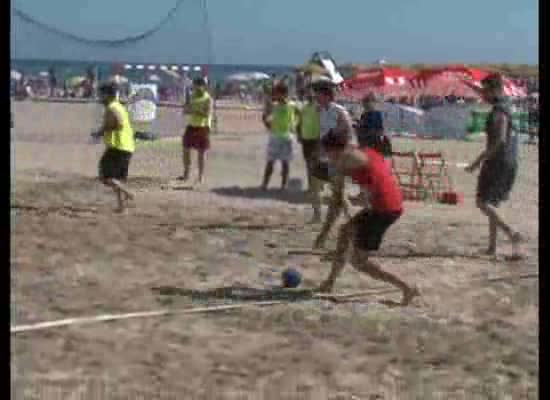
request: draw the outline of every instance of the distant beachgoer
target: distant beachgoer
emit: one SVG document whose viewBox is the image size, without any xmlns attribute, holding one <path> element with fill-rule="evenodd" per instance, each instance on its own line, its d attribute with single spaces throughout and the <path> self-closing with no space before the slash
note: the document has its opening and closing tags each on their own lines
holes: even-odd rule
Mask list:
<svg viewBox="0 0 550 400">
<path fill-rule="evenodd" d="M 86 85 L 87 83 L 86 97 L 91 98 L 95 97 L 96 96 L 97 78 L 95 72 L 93 68 L 88 68 L 86 75 Z"/>
<path fill-rule="evenodd" d="M 281 189 L 285 190 L 287 186 L 290 170 L 290 163 L 293 158 L 293 139 L 292 135 L 296 132 L 297 114 L 296 105 L 289 101 L 288 96 L 288 87 L 283 83 L 280 82 L 274 85 L 272 102 L 268 102 L 262 117 L 264 124 L 270 133 L 267 148 L 267 158 L 261 188 L 266 191 L 272 175 L 275 161 L 281 161 Z"/>
<path fill-rule="evenodd" d="M 305 78 L 303 73 L 299 71 L 296 74 L 295 80 L 296 90 L 297 97 L 299 101 L 303 101 L 306 100 L 307 95 L 306 90 Z"/>
<path fill-rule="evenodd" d="M 501 219 L 496 210 L 500 203 L 508 200 L 516 178 L 518 166 L 517 156 L 518 146 L 518 135 L 513 132 L 512 115 L 504 97 L 504 88 L 501 75 L 493 74 L 482 80 L 483 94 L 484 99 L 494 106 L 488 116 L 486 130 L 487 140 L 486 149 L 465 170 L 471 173 L 481 166 L 481 170 L 478 179 L 476 203 L 481 212 L 489 218 L 489 246 L 486 254 L 495 255 L 497 248 L 497 233 L 498 229 L 502 230 L 511 240 L 513 247 L 512 259 L 520 259 L 522 255 L 519 247 L 522 237 L 519 232 L 515 231 Z"/>
<path fill-rule="evenodd" d="M 57 80 L 54 69 L 50 68 L 48 72 L 49 84 L 49 96 L 51 97 L 56 97 Z"/>
<path fill-rule="evenodd" d="M 341 135 L 352 137 L 353 127 L 350 115 L 345 108 L 335 102 L 335 86 L 332 82 L 321 80 L 312 85 L 319 107 L 320 140 L 331 131 Z M 321 221 L 321 215 L 322 193 L 326 183 L 329 183 L 333 191 L 335 187 L 331 182 L 340 178 L 331 167 L 328 159 L 321 148 L 319 156 L 319 160 L 313 169 L 312 173 L 311 192 L 311 201 L 314 215 L 311 223 L 317 223 Z M 343 207 L 346 213 L 349 213 L 349 204 L 346 199 Z M 338 215 L 330 215 L 331 210 L 329 207 L 329 214 L 326 219 L 337 218 Z"/>
<path fill-rule="evenodd" d="M 187 72 L 184 72 L 183 75 L 182 79 L 183 99 L 183 103 L 185 104 L 189 104 L 191 98 L 192 86 L 193 82 L 192 81 L 189 77 Z"/>
<path fill-rule="evenodd" d="M 391 158 L 392 152 L 391 139 L 385 134 L 384 127 L 383 113 L 377 109 L 377 100 L 374 94 L 371 93 L 363 99 L 363 106 L 364 110 L 356 127 L 357 139 L 359 147 L 368 147 L 377 151 L 387 159 Z"/>
<path fill-rule="evenodd" d="M 312 190 L 311 182 L 312 178 L 312 171 L 316 163 L 318 162 L 320 153 L 320 131 L 319 108 L 315 101 L 313 93 L 310 89 L 305 89 L 304 94 L 306 102 L 300 109 L 297 129 L 298 139 L 301 145 L 307 173 L 308 185 L 308 191 Z"/>
<path fill-rule="evenodd" d="M 188 181 L 191 166 L 190 151 L 192 149 L 196 150 L 198 155 L 198 176 L 196 182 L 198 184 L 202 184 L 204 180 L 204 175 L 206 156 L 206 152 L 209 150 L 210 142 L 209 138 L 212 119 L 212 99 L 207 90 L 206 82 L 204 78 L 200 77 L 194 79 L 193 86 L 193 90 L 189 104 L 184 107 L 184 111 L 189 117 L 189 121 L 182 139 L 183 147 L 183 175 L 178 178 L 179 180 Z"/>
<path fill-rule="evenodd" d="M 104 121 L 103 125 L 96 136 L 102 137 L 106 146 L 106 150 L 101 158 L 99 162 L 99 177 L 103 184 L 112 188 L 117 197 L 118 206 L 117 211 L 122 212 L 126 210 L 127 202 L 134 198 L 134 194 L 129 191 L 122 183 L 127 179 L 129 167 L 132 155 L 135 149 L 135 141 L 134 134 L 126 108 L 116 99 L 117 89 L 114 84 L 110 83 L 102 86 L 100 89 L 101 100 L 105 107 Z"/>
<path fill-rule="evenodd" d="M 392 284 L 402 291 L 402 300 L 400 304 L 404 306 L 409 304 L 412 299 L 419 294 L 418 289 L 409 285 L 395 275 L 382 269 L 380 265 L 370 259 L 370 252 L 378 251 L 386 231 L 403 215 L 403 201 L 402 194 L 397 181 L 379 153 L 369 148 L 359 149 L 349 143 L 349 136 L 330 132 L 321 139 L 322 146 L 333 165 L 341 175 L 351 177 L 354 181 L 371 194 L 371 199 L 363 210 L 354 215 L 351 219 L 340 227 L 332 268 L 328 277 L 321 285 L 319 289 L 325 292 L 330 292 L 338 276 L 344 268 L 351 250 L 351 264 L 357 270 L 367 274 L 376 279 Z M 338 190 L 334 190 L 331 205 L 334 209 L 341 209 L 344 203 L 343 179 L 339 179 Z M 329 223 L 317 238 L 316 245 L 325 240 L 327 234 L 335 220 L 331 219 Z"/>
</svg>

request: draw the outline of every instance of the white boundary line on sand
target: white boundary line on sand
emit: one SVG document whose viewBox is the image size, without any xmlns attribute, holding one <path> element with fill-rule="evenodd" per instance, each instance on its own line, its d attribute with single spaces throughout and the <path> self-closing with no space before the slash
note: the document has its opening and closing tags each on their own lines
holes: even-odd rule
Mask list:
<svg viewBox="0 0 550 400">
<path fill-rule="evenodd" d="M 168 310 L 159 310 L 118 314 L 104 314 L 96 316 L 73 318 L 22 325 L 17 325 L 10 327 L 10 334 L 25 332 L 79 324 L 86 324 L 98 322 L 104 322 L 136 318 L 155 317 L 177 314 L 191 314 L 213 312 L 217 312 L 229 310 L 240 309 L 247 307 L 260 306 L 269 306 L 287 303 L 283 301 L 262 301 L 256 302 L 227 305 L 220 305 L 192 308 Z"/>
<path fill-rule="evenodd" d="M 178 314 L 192 314 L 227 311 L 252 307 L 270 306 L 288 304 L 289 300 L 279 300 L 275 301 L 262 301 L 234 304 L 221 304 L 202 307 L 167 310 L 158 310 L 117 314 L 105 314 L 89 317 L 81 317 L 41 322 L 32 324 L 18 325 L 10 327 L 10 333 L 14 334 L 32 331 L 42 330 L 64 326 L 95 323 L 137 318 L 156 317 Z M 312 293 L 310 300 L 331 300 L 335 301 L 355 298 L 375 294 L 390 293 L 395 291 L 395 289 L 389 289 L 373 293 L 372 290 L 337 294 L 325 293 Z"/>
</svg>

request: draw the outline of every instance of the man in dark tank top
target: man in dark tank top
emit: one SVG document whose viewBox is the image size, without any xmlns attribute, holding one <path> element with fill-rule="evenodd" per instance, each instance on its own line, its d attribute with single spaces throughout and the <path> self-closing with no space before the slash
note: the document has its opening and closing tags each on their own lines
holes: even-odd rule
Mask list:
<svg viewBox="0 0 550 400">
<path fill-rule="evenodd" d="M 500 204 L 508 199 L 516 178 L 518 166 L 517 158 L 518 146 L 518 136 L 512 131 L 512 114 L 504 96 L 503 80 L 500 75 L 494 74 L 487 77 L 482 81 L 483 91 L 483 98 L 493 106 L 487 120 L 486 131 L 487 139 L 486 148 L 471 165 L 466 168 L 466 172 L 472 172 L 481 167 L 478 179 L 476 202 L 478 208 L 489 218 L 489 243 L 487 254 L 496 256 L 497 236 L 498 230 L 502 230 L 513 243 L 513 253 L 512 258 L 517 259 L 523 257 L 519 248 L 522 236 L 503 221 L 496 210 Z"/>
</svg>

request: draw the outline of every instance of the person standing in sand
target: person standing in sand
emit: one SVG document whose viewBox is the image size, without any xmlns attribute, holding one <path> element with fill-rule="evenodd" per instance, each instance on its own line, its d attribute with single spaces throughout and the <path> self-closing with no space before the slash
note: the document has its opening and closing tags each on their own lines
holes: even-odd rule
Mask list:
<svg viewBox="0 0 550 400">
<path fill-rule="evenodd" d="M 504 88 L 502 78 L 499 74 L 492 74 L 482 81 L 482 94 L 485 100 L 493 106 L 488 116 L 486 128 L 487 141 L 486 148 L 465 170 L 472 173 L 481 166 L 477 187 L 476 204 L 483 214 L 487 216 L 489 221 L 489 245 L 487 251 L 487 255 L 496 255 L 497 245 L 497 233 L 500 228 L 512 241 L 513 249 L 512 259 L 519 259 L 523 257 L 519 247 L 522 237 L 519 232 L 515 231 L 501 219 L 496 210 L 500 203 L 507 200 L 514 184 L 518 167 L 517 157 L 518 145 L 518 136 L 512 131 L 512 115 L 504 97 Z"/>
<path fill-rule="evenodd" d="M 346 264 L 350 247 L 352 251 L 351 260 L 352 266 L 359 271 L 368 274 L 373 278 L 392 284 L 401 290 L 403 294 L 401 305 L 408 305 L 414 296 L 419 295 L 418 289 L 409 285 L 396 276 L 382 269 L 380 265 L 369 258 L 370 252 L 378 250 L 384 235 L 389 227 L 393 225 L 401 216 L 403 212 L 403 200 L 399 184 L 388 167 L 382 155 L 368 147 L 361 149 L 351 145 L 347 135 L 341 135 L 334 132 L 330 132 L 321 139 L 322 146 L 335 169 L 342 175 L 350 177 L 363 188 L 367 189 L 370 194 L 370 200 L 367 207 L 353 216 L 350 220 L 341 226 L 338 237 L 335 256 L 330 274 L 326 280 L 320 285 L 319 291 L 330 292 L 339 274 Z M 333 191 L 333 199 L 331 203 L 335 208 L 342 208 L 344 200 L 343 180 L 340 180 L 338 189 Z M 329 231 L 336 218 L 335 213 L 331 213 L 331 218 L 327 220 L 327 224 L 316 240 L 316 247 L 322 247 Z"/>
<path fill-rule="evenodd" d="M 320 139 L 320 130 L 319 109 L 314 99 L 313 92 L 309 89 L 304 89 L 304 95 L 306 102 L 301 108 L 299 114 L 297 130 L 298 135 L 298 139 L 301 145 L 307 173 L 308 185 L 308 192 L 311 192 L 312 169 L 319 158 L 320 146 L 319 137 Z"/>
<path fill-rule="evenodd" d="M 285 83 L 280 82 L 273 86 L 272 97 L 272 102 L 267 103 L 262 117 L 265 127 L 269 130 L 270 134 L 267 147 L 267 157 L 261 189 L 267 190 L 273 171 L 274 164 L 278 159 L 281 163 L 281 189 L 285 190 L 287 186 L 290 170 L 290 163 L 293 158 L 293 140 L 292 135 L 294 134 L 297 120 L 297 110 L 295 104 L 289 101 L 288 96 L 288 88 Z"/>
<path fill-rule="evenodd" d="M 362 101 L 364 110 L 357 124 L 356 129 L 358 144 L 360 148 L 369 147 L 379 152 L 387 160 L 389 165 L 391 165 L 392 148 L 390 138 L 385 134 L 384 125 L 384 119 L 383 112 L 378 109 L 378 101 L 374 93 L 369 93 Z"/>
<path fill-rule="evenodd" d="M 352 137 L 353 127 L 350 115 L 345 108 L 334 101 L 335 97 L 335 86 L 331 81 L 325 80 L 321 80 L 312 84 L 319 107 L 319 118 L 320 140 L 330 132 L 350 138 Z M 331 189 L 336 191 L 340 187 L 345 188 L 343 182 L 338 183 L 345 178 L 338 175 L 330 165 L 329 159 L 322 149 L 320 149 L 316 164 L 312 169 L 311 191 L 310 192 L 313 211 L 313 217 L 310 223 L 317 223 L 321 222 L 322 216 L 321 217 L 322 192 L 326 183 L 331 183 Z M 337 209 L 338 214 L 334 216 L 330 214 L 337 211 L 334 207 L 329 207 L 329 212 L 326 219 L 336 218 L 339 214 L 340 208 Z M 349 201 L 343 193 L 344 200 L 343 209 L 349 216 Z"/>
<path fill-rule="evenodd" d="M 130 162 L 133 153 L 135 149 L 135 143 L 134 132 L 131 125 L 128 113 L 124 106 L 117 99 L 117 90 L 116 85 L 111 82 L 100 87 L 100 91 L 101 100 L 105 107 L 104 122 L 97 135 L 103 137 L 106 149 L 99 162 L 99 177 L 102 183 L 107 186 L 112 188 L 116 195 L 118 204 L 117 212 L 125 212 L 128 201 L 135 197 L 122 183 L 127 179 Z"/>
<path fill-rule="evenodd" d="M 202 185 L 204 177 L 206 154 L 210 146 L 209 140 L 212 116 L 212 100 L 210 95 L 207 90 L 207 84 L 205 78 L 200 77 L 195 79 L 193 83 L 193 90 L 189 104 L 184 106 L 184 111 L 189 117 L 189 121 L 182 139 L 183 151 L 183 175 L 178 178 L 178 180 L 188 181 L 191 165 L 190 152 L 191 149 L 196 150 L 198 155 L 198 174 L 197 183 Z"/>
</svg>

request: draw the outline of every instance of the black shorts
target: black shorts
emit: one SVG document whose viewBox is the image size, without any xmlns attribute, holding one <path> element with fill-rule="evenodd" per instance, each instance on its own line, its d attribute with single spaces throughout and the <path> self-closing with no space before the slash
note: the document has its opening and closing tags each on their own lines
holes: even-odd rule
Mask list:
<svg viewBox="0 0 550 400">
<path fill-rule="evenodd" d="M 378 250 L 382 242 L 384 235 L 389 227 L 395 223 L 399 219 L 403 212 L 391 212 L 383 213 L 365 209 L 354 216 L 351 221 L 353 226 L 354 234 L 353 238 L 355 247 L 361 250 L 370 251 L 374 251 Z"/>
<path fill-rule="evenodd" d="M 127 179 L 130 161 L 133 153 L 110 148 L 108 148 L 104 153 L 99 162 L 99 176 L 103 179 L 115 179 L 123 181 Z"/>
<path fill-rule="evenodd" d="M 514 184 L 517 173 L 517 164 L 513 164 L 505 162 L 486 161 L 482 166 L 478 179 L 477 190 L 477 198 L 484 203 L 492 205 L 496 207 L 502 202 L 507 201 Z"/>
<path fill-rule="evenodd" d="M 313 160 L 311 164 L 311 175 L 315 178 L 324 182 L 330 182 L 337 174 L 336 169 L 330 165 L 327 161 L 321 161 Z"/>
<path fill-rule="evenodd" d="M 317 139 L 303 139 L 301 142 L 303 155 L 306 162 L 310 165 L 319 158 L 320 145 L 320 141 Z"/>
</svg>

